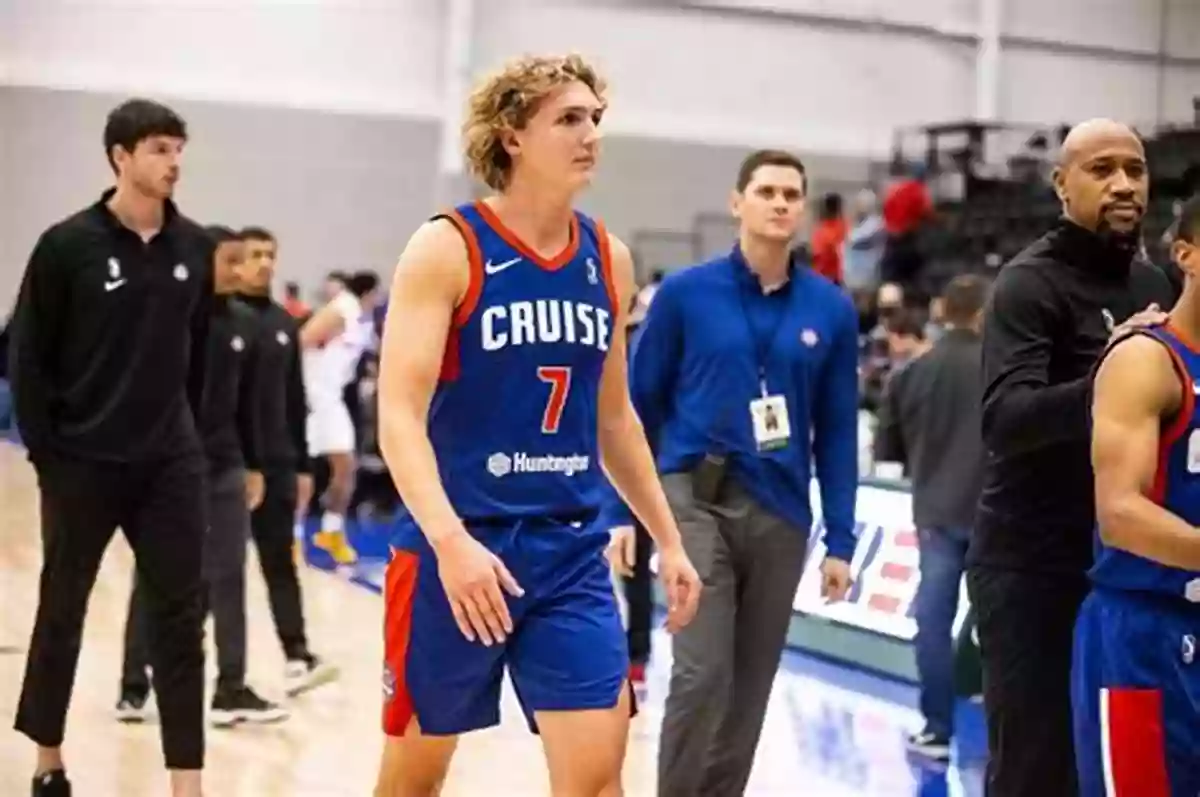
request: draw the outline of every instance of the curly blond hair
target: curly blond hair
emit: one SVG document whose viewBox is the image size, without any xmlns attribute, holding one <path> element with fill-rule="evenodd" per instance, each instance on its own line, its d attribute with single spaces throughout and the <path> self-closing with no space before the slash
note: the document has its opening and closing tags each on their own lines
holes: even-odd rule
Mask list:
<svg viewBox="0 0 1200 797">
<path fill-rule="evenodd" d="M 467 113 L 462 129 L 467 163 L 472 173 L 492 189 L 501 191 L 508 185 L 513 161 L 501 142 L 502 130 L 522 130 L 545 98 L 557 87 L 576 81 L 583 82 L 603 104 L 606 83 L 594 67 L 576 53 L 563 56 L 527 56 L 511 61 L 481 83 L 469 97 Z"/>
</svg>

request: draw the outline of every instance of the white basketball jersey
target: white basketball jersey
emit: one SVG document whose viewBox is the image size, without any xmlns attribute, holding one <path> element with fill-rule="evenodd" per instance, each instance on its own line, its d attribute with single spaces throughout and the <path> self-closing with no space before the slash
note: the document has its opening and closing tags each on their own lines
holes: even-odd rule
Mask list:
<svg viewBox="0 0 1200 797">
<path fill-rule="evenodd" d="M 311 406 L 316 406 L 323 400 L 335 399 L 340 401 L 345 387 L 353 380 L 359 361 L 371 342 L 373 328 L 370 318 L 365 316 L 360 301 L 350 291 L 343 291 L 331 300 L 330 306 L 334 308 L 343 320 L 343 330 L 320 348 L 305 350 L 303 357 L 303 369 L 306 392 Z"/>
</svg>

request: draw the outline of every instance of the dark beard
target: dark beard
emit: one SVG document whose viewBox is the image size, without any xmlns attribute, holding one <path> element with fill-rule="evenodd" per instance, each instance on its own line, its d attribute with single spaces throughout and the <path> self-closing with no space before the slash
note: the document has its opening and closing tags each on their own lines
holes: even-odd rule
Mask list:
<svg viewBox="0 0 1200 797">
<path fill-rule="evenodd" d="M 1124 231 L 1118 231 L 1112 228 L 1107 219 L 1101 216 L 1095 233 L 1105 247 L 1117 251 L 1133 255 L 1140 251 L 1142 238 L 1143 222 L 1139 220 L 1132 230 Z"/>
</svg>

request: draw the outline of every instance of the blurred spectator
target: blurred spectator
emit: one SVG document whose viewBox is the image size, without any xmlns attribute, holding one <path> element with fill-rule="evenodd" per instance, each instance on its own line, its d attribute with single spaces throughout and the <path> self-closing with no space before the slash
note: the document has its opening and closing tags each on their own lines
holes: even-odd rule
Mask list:
<svg viewBox="0 0 1200 797">
<path fill-rule="evenodd" d="M 6 433 L 15 426 L 13 422 L 11 392 L 7 378 L 8 366 L 9 330 L 7 320 L 0 328 L 0 433 Z"/>
<path fill-rule="evenodd" d="M 285 285 L 285 293 L 284 300 L 282 304 L 286 312 L 294 318 L 299 319 L 305 318 L 310 314 L 310 309 L 303 301 L 300 296 L 300 288 L 298 283 L 294 282 L 287 282 Z"/>
<path fill-rule="evenodd" d="M 903 312 L 905 305 L 905 292 L 901 286 L 893 282 L 885 282 L 879 286 L 876 296 L 877 327 L 872 334 L 880 334 L 889 321 L 897 317 Z"/>
<path fill-rule="evenodd" d="M 926 222 L 933 217 L 933 208 L 931 195 L 924 181 L 924 169 L 916 166 L 909 177 L 899 180 L 888 189 L 883 205 L 882 216 L 887 235 L 887 239 L 881 263 L 881 279 L 902 285 L 907 293 L 915 293 L 924 265 L 924 261 L 919 244 L 919 234 Z"/>
<path fill-rule="evenodd" d="M 856 196 L 854 206 L 854 224 L 847 235 L 844 250 L 843 275 L 846 287 L 853 292 L 874 290 L 880 279 L 879 269 L 886 239 L 886 234 L 875 194 L 869 190 L 863 190 Z"/>
<path fill-rule="evenodd" d="M 318 296 L 318 304 L 323 305 L 328 303 L 346 288 L 346 283 L 349 278 L 349 273 L 339 270 L 335 270 L 328 273 Z"/>
<path fill-rule="evenodd" d="M 876 410 L 890 374 L 927 350 L 929 346 L 925 333 L 924 311 L 904 307 L 903 294 L 897 285 L 886 283 L 881 287 L 878 299 L 879 322 L 869 335 L 864 358 L 861 364 L 860 407 L 872 411 Z"/>
<path fill-rule="evenodd" d="M 858 317 L 859 336 L 864 338 L 868 337 L 877 324 L 877 317 L 874 290 L 857 289 L 850 292 Z"/>
<path fill-rule="evenodd" d="M 629 323 L 636 326 L 642 322 L 661 283 L 665 276 L 663 270 L 656 270 L 651 273 L 649 282 L 640 290 L 635 298 L 630 314 Z"/>
<path fill-rule="evenodd" d="M 906 308 L 886 325 L 888 358 L 888 374 L 893 373 L 929 349 L 930 345 L 925 333 L 925 322 L 920 313 Z"/>
<path fill-rule="evenodd" d="M 945 298 L 939 295 L 931 298 L 928 307 L 928 316 L 925 326 L 925 336 L 931 345 L 937 342 L 943 333 L 945 321 Z"/>
<path fill-rule="evenodd" d="M 843 285 L 843 272 L 842 253 L 848 230 L 848 226 L 843 214 L 843 200 L 839 194 L 831 193 L 823 198 L 818 221 L 813 233 L 811 243 L 811 265 L 814 270 L 835 284 Z"/>
<path fill-rule="evenodd" d="M 954 728 L 954 658 L 953 631 L 969 540 L 982 484 L 983 456 L 981 425 L 982 386 L 980 325 L 988 284 L 979 276 L 963 275 L 951 280 L 945 293 L 946 334 L 928 355 L 896 370 L 888 383 L 880 409 L 876 441 L 876 461 L 901 463 L 912 482 L 913 516 L 918 532 L 921 576 L 915 601 L 917 628 L 915 643 L 921 689 L 920 706 L 926 725 L 908 740 L 911 750 L 941 760 L 948 759 Z M 901 357 L 923 350 L 906 327 L 907 319 L 892 333 Z"/>
</svg>

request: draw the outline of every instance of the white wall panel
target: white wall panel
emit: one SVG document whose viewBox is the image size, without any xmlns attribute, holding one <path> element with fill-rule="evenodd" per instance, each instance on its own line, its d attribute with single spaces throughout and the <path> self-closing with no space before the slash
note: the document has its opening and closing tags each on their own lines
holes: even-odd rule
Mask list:
<svg viewBox="0 0 1200 797">
<path fill-rule="evenodd" d="M 1052 42 L 1063 42 L 1155 54 L 1159 48 L 1161 0 L 1004 0 L 1002 28 L 1004 34 Z"/>
<path fill-rule="evenodd" d="M 1166 14 L 1167 22 L 1166 51 L 1168 55 L 1183 58 L 1200 59 L 1200 0 L 1166 0 L 1167 6 Z M 1200 85 L 1196 85 L 1193 92 L 1200 94 Z"/>
<path fill-rule="evenodd" d="M 1111 117 L 1133 123 L 1153 123 L 1156 118 L 1158 87 L 1158 68 L 1156 64 L 1119 62 L 1104 58 L 1036 51 L 1008 51 L 1003 52 L 1001 60 L 1001 114 L 1004 119 L 1017 123 L 1071 123 L 1098 116 Z"/>
<path fill-rule="evenodd" d="M 427 115 L 437 114 L 442 33 L 440 4 L 429 0 L 2 0 L 11 18 L 8 80 L 15 84 L 103 91 L 157 93 L 180 97 L 268 103 L 320 109 Z"/>
<path fill-rule="evenodd" d="M 814 28 L 798 24 L 731 17 L 711 12 L 563 6 L 532 0 L 506 2 L 480 5 L 478 63 L 488 68 L 523 52 L 576 50 L 598 61 L 611 82 L 610 131 L 740 145 L 772 144 L 828 153 L 886 153 L 894 127 L 969 117 L 974 106 L 974 50 L 970 46 L 934 43 L 925 38 Z"/>
<path fill-rule="evenodd" d="M 824 16 L 834 18 L 892 22 L 901 24 L 918 25 L 953 33 L 969 34 L 975 31 L 979 14 L 977 0 L 905 0 L 901 3 L 894 0 L 687 0 L 691 5 L 747 11 L 764 11 L 781 15 Z"/>
<path fill-rule="evenodd" d="M 10 78 L 12 56 L 14 49 L 16 10 L 15 12 L 14 0 L 0 0 L 0 86 L 8 82 Z"/>
</svg>

